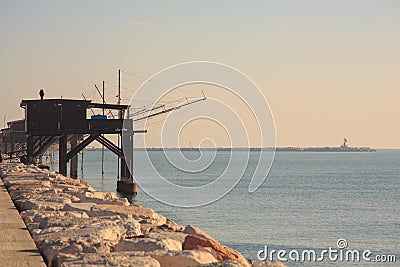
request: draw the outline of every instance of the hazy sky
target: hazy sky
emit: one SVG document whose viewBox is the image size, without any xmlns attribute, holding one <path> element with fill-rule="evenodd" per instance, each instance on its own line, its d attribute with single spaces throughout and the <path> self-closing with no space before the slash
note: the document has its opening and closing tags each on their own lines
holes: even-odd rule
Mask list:
<svg viewBox="0 0 400 267">
<path fill-rule="evenodd" d="M 277 146 L 311 146 L 338 145 L 344 136 L 349 139 L 350 145 L 383 148 L 400 148 L 400 1 L 396 0 L 278 1 L 31 1 L 6 1 L 0 0 L 0 73 L 1 89 L 0 104 L 1 128 L 4 114 L 8 120 L 23 118 L 23 114 L 19 104 L 21 99 L 37 98 L 39 89 L 44 87 L 47 97 L 81 98 L 81 94 L 98 101 L 93 84 L 106 80 L 108 102 L 115 102 L 117 69 L 122 69 L 123 96 L 125 103 L 146 78 L 168 66 L 188 61 L 199 60 L 215 61 L 230 65 L 244 72 L 258 84 L 270 104 L 277 125 Z M 226 146 L 226 134 L 200 122 L 196 127 L 182 131 L 182 144 L 188 144 L 189 140 L 196 144 L 200 139 L 216 133 L 217 145 Z M 156 135 L 157 127 L 149 126 L 149 133 Z M 152 145 L 157 146 L 158 142 L 155 136 Z M 209 94 L 216 94 L 211 87 Z"/>
</svg>

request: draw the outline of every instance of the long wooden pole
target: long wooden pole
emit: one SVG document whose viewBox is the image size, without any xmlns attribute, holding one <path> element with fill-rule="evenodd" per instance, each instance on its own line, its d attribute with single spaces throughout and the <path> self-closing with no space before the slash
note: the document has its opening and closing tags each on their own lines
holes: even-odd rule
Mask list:
<svg viewBox="0 0 400 267">
<path fill-rule="evenodd" d="M 121 72 L 119 68 L 118 73 L 118 95 L 117 104 L 120 105 L 121 103 Z M 120 160 L 118 156 L 117 161 L 117 179 L 121 178 L 120 177 Z M 120 134 L 118 134 L 118 147 L 120 147 Z M 119 111 L 119 115 L 118 118 L 121 119 L 122 119 L 122 111 Z"/>
<path fill-rule="evenodd" d="M 104 175 L 104 145 L 102 145 L 102 175 Z M 103 94 L 102 93 L 103 106 L 105 103 L 105 83 L 103 80 L 102 86 Z M 103 117 L 105 114 L 104 105 L 102 110 L 103 112 Z"/>
<path fill-rule="evenodd" d="M 82 149 L 81 154 L 81 171 L 83 171 L 84 156 L 84 149 Z"/>
</svg>

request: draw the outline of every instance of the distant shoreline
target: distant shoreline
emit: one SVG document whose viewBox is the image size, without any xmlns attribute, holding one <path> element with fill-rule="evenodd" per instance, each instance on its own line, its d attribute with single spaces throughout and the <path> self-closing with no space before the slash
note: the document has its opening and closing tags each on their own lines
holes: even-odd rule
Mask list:
<svg viewBox="0 0 400 267">
<path fill-rule="evenodd" d="M 376 152 L 376 149 L 368 147 L 345 147 L 340 147 L 281 147 L 273 148 L 269 147 L 265 148 L 260 148 L 254 147 L 246 148 L 242 147 L 232 148 L 221 147 L 215 149 L 218 151 L 267 151 L 288 152 Z M 187 147 L 179 148 L 175 148 L 167 147 L 169 148 L 154 147 L 149 148 L 135 148 L 136 151 L 186 151 L 214 151 L 215 148 L 191 148 Z M 101 148 L 87 148 L 84 150 L 92 150 L 94 151 L 101 150 Z"/>
</svg>

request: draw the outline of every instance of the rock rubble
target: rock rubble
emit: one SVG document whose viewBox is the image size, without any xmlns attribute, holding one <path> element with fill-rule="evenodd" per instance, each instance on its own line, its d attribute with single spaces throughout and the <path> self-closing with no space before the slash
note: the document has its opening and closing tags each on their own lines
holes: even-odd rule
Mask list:
<svg viewBox="0 0 400 267">
<path fill-rule="evenodd" d="M 85 182 L 68 178 L 50 171 L 40 169 L 34 166 L 27 166 L 15 163 L 0 165 L 1 177 L 11 197 L 33 238 L 35 243 L 48 266 L 155 266 L 249 266 L 253 265 L 238 252 L 223 245 L 203 231 L 193 226 L 181 226 L 157 213 L 152 209 L 130 204 L 126 198 L 119 198 L 115 193 L 99 192 Z M 278 263 L 269 263 L 261 266 L 285 266 Z"/>
</svg>

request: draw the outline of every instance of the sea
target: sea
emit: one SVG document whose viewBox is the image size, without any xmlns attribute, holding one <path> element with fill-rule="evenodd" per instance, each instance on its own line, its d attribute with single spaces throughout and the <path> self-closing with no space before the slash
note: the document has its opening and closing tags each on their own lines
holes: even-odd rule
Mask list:
<svg viewBox="0 0 400 267">
<path fill-rule="evenodd" d="M 249 193 L 248 188 L 253 172 L 257 165 L 260 151 L 251 151 L 246 171 L 237 186 L 224 197 L 212 203 L 201 207 L 189 208 L 174 207 L 157 201 L 138 188 L 138 196 L 129 199 L 133 203 L 151 208 L 182 225 L 194 225 L 206 231 L 222 243 L 241 252 L 247 258 L 258 260 L 279 260 L 277 251 L 283 251 L 280 258 L 288 266 L 400 266 L 400 150 L 378 150 L 374 152 L 277 152 L 271 169 L 266 180 L 256 192 Z M 187 186 L 195 186 L 209 182 L 218 176 L 231 159 L 231 151 L 218 151 L 212 165 L 198 173 L 183 172 L 169 164 L 162 151 L 149 151 L 149 155 L 158 171 L 170 181 Z M 105 151 L 104 175 L 101 171 L 101 150 L 85 150 L 83 154 L 83 168 L 81 168 L 81 153 L 79 157 L 79 178 L 88 181 L 96 190 L 114 192 L 116 188 L 117 170 L 117 157 L 109 151 Z M 183 151 L 186 158 L 195 159 L 199 157 L 199 151 Z M 135 169 L 135 176 L 146 175 L 138 163 Z M 57 171 L 57 162 L 51 165 Z M 241 151 L 233 151 L 232 153 L 246 153 Z M 357 254 L 361 259 L 357 261 Z"/>
</svg>

